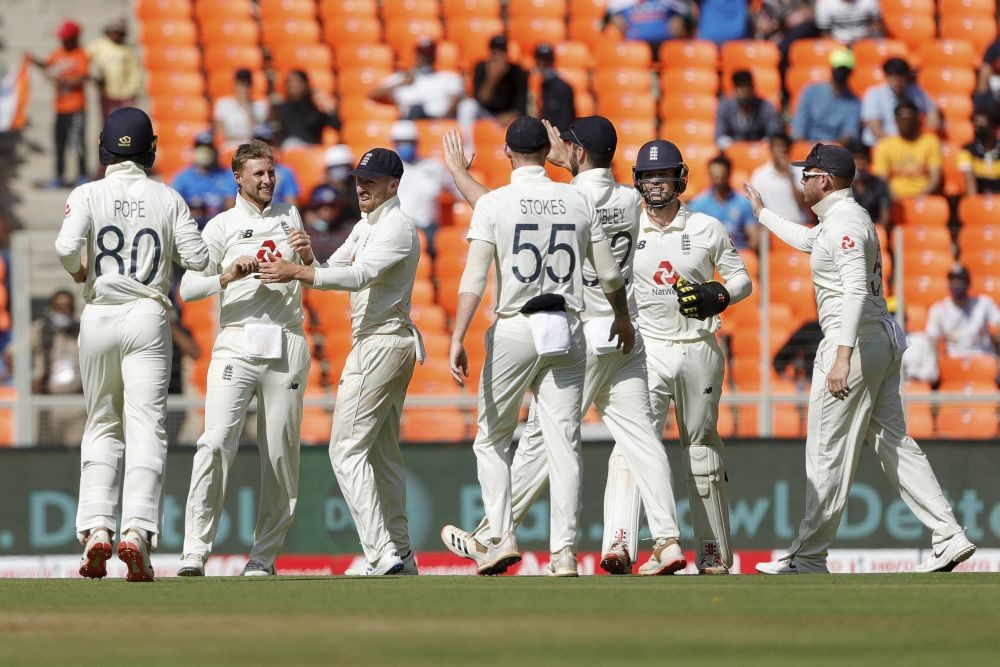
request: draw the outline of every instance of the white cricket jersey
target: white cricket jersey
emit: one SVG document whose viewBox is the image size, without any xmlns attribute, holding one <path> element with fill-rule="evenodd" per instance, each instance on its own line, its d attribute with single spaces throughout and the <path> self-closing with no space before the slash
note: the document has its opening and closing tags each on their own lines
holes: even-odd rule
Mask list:
<svg viewBox="0 0 1000 667">
<path fill-rule="evenodd" d="M 946 343 L 946 351 L 949 357 L 968 357 L 983 354 L 993 354 L 994 350 L 990 331 L 991 327 L 1000 327 L 1000 310 L 995 302 L 988 296 L 968 296 L 966 308 L 961 308 L 949 297 L 935 303 L 930 308 L 927 316 L 926 333 L 935 340 L 945 339 Z"/>
<path fill-rule="evenodd" d="M 632 290 L 632 267 L 642 208 L 642 195 L 633 187 L 621 185 L 616 182 L 610 169 L 590 169 L 579 174 L 573 179 L 571 184 L 586 194 L 597 210 L 598 220 L 611 246 L 612 252 L 627 286 L 629 311 L 634 320 L 637 315 L 637 309 Z M 598 317 L 614 317 L 614 312 L 603 290 L 591 261 L 585 258 L 583 265 L 583 278 L 585 310 L 582 317 L 584 321 Z"/>
<path fill-rule="evenodd" d="M 566 299 L 566 311 L 578 313 L 584 310 L 582 265 L 592 242 L 605 238 L 593 203 L 575 187 L 550 180 L 541 166 L 527 166 L 513 170 L 510 184 L 483 195 L 476 204 L 467 238 L 489 242 L 495 246 L 494 260 L 497 280 L 497 316 L 504 317 L 517 314 L 527 301 L 542 294 L 560 294 Z"/>
<path fill-rule="evenodd" d="M 208 261 L 208 251 L 188 208 L 180 195 L 167 185 L 150 179 L 141 167 L 130 161 L 109 166 L 103 179 L 77 187 L 69 195 L 65 209 L 65 216 L 55 246 L 61 262 L 69 272 L 80 270 L 82 250 L 87 247 L 88 264 L 83 298 L 87 304 L 120 305 L 142 298 L 154 299 L 170 309 L 171 260 L 189 270 L 204 269 Z"/>
<path fill-rule="evenodd" d="M 719 315 L 703 320 L 685 317 L 680 312 L 675 285 L 681 275 L 690 283 L 712 282 L 717 268 L 731 295 L 731 305 L 748 296 L 751 290 L 750 278 L 742 259 L 721 222 L 708 215 L 691 211 L 682 203 L 673 221 L 663 230 L 651 222 L 646 211 L 642 213 L 633 269 L 634 293 L 639 312 L 638 327 L 643 336 L 658 340 L 683 341 L 697 340 L 714 334 L 722 326 Z"/>
<path fill-rule="evenodd" d="M 834 192 L 812 207 L 821 223 L 811 229 L 784 219 L 766 208 L 761 211 L 760 222 L 791 246 L 811 254 L 810 262 L 821 328 L 826 338 L 835 339 L 839 345 L 854 347 L 860 326 L 865 323 L 887 320 L 889 316 L 882 290 L 883 282 L 880 243 L 873 224 L 867 212 L 854 199 L 849 188 Z"/>
<path fill-rule="evenodd" d="M 354 337 L 375 334 L 393 334 L 412 327 L 410 312 L 413 287 L 421 250 L 415 222 L 402 211 L 398 197 L 392 197 L 358 222 L 344 244 L 335 251 L 328 262 L 315 269 L 313 288 L 351 291 L 352 319 L 352 333 Z"/>
<path fill-rule="evenodd" d="M 302 229 L 302 222 L 296 207 L 285 203 L 273 203 L 262 211 L 238 193 L 234 207 L 217 215 L 208 222 L 203 231 L 203 237 L 208 247 L 209 264 L 201 273 L 187 272 L 181 280 L 181 295 L 186 300 L 195 300 L 221 292 L 221 306 L 220 323 L 222 327 L 250 324 L 274 324 L 289 328 L 300 327 L 303 321 L 300 283 L 294 280 L 287 283 L 263 284 L 253 275 L 231 282 L 223 290 L 218 278 L 239 256 L 249 256 L 264 260 L 265 250 L 294 264 L 302 264 L 301 260 L 290 245 L 287 236 L 292 229 Z"/>
</svg>

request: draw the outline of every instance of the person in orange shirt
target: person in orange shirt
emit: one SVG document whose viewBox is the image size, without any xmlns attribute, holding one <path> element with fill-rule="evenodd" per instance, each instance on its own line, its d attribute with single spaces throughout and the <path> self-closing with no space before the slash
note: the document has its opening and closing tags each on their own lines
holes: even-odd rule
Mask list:
<svg viewBox="0 0 1000 667">
<path fill-rule="evenodd" d="M 66 187 L 70 184 L 65 178 L 65 162 L 67 147 L 72 146 L 78 161 L 78 183 L 87 182 L 87 162 L 84 136 L 85 128 L 85 84 L 88 78 L 89 60 L 85 52 L 80 46 L 80 25 L 68 19 L 62 23 L 56 34 L 63 44 L 51 53 L 45 61 L 29 54 L 31 62 L 45 70 L 47 76 L 55 85 L 55 109 L 56 113 L 55 132 L 55 178 L 51 184 L 52 187 Z"/>
</svg>

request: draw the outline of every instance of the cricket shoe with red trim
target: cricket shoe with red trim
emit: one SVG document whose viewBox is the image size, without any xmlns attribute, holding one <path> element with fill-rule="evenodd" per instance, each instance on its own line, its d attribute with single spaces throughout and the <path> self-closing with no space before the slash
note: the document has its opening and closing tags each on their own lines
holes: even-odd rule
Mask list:
<svg viewBox="0 0 1000 667">
<path fill-rule="evenodd" d="M 640 567 L 638 572 L 639 576 L 649 576 L 670 575 L 686 568 L 686 560 L 677 538 L 660 538 L 656 540 L 654 548 L 649 560 Z"/>
<path fill-rule="evenodd" d="M 607 552 L 604 554 L 600 563 L 601 568 L 606 572 L 613 575 L 618 575 L 631 574 L 633 563 L 629 553 L 627 544 L 618 540 L 612 544 Z"/>
<path fill-rule="evenodd" d="M 118 558 L 127 566 L 126 580 L 130 582 L 154 582 L 154 571 L 150 558 L 148 542 L 145 536 L 134 530 L 129 530 L 120 540 L 117 551 Z"/>
<path fill-rule="evenodd" d="M 91 531 L 86 541 L 84 552 L 82 556 L 79 571 L 80 575 L 86 578 L 99 579 L 107 576 L 106 561 L 112 557 L 112 546 L 109 532 L 105 529 L 97 529 Z"/>
</svg>

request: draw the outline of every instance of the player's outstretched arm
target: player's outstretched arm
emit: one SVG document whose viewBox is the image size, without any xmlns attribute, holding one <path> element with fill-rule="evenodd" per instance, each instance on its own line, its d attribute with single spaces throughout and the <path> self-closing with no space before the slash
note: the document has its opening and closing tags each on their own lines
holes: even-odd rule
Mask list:
<svg viewBox="0 0 1000 667">
<path fill-rule="evenodd" d="M 479 199 L 490 190 L 475 179 L 469 171 L 476 154 L 466 159 L 461 133 L 455 129 L 445 134 L 442 140 L 444 151 L 445 164 L 453 179 L 458 190 L 471 207 L 475 207 Z"/>
<path fill-rule="evenodd" d="M 449 365 L 453 377 L 460 386 L 464 386 L 464 380 L 469 374 L 468 358 L 464 346 L 464 340 L 479 305 L 487 283 L 487 274 L 495 252 L 494 244 L 481 240 L 473 239 L 470 244 L 467 262 L 459 287 L 459 295 L 456 314 L 456 320 L 449 353 Z"/>
<path fill-rule="evenodd" d="M 765 207 L 759 191 L 749 183 L 744 183 L 743 190 L 746 197 L 750 202 L 754 215 L 759 221 L 763 225 L 775 234 L 788 245 L 805 252 L 811 252 L 815 238 L 816 233 L 805 226 L 785 219 Z"/>
</svg>

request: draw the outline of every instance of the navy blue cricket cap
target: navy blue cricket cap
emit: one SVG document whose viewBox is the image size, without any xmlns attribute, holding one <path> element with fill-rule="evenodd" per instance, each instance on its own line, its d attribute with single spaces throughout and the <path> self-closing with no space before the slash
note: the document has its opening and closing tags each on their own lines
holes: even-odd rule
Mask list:
<svg viewBox="0 0 1000 667">
<path fill-rule="evenodd" d="M 401 178 L 404 172 L 403 162 L 395 151 L 384 148 L 372 148 L 364 154 L 355 168 L 348 172 L 349 175 L 367 178 L 377 178 L 385 176 L 396 178 Z"/>
<path fill-rule="evenodd" d="M 110 153 L 117 155 L 131 156 L 145 153 L 152 149 L 156 139 L 150 118 L 143 110 L 133 107 L 125 107 L 114 111 L 106 118 L 101 135 L 100 146 Z"/>
<path fill-rule="evenodd" d="M 520 153 L 533 153 L 550 146 L 549 136 L 545 127 L 539 119 L 528 116 L 523 116 L 514 120 L 507 128 L 505 138 L 505 143 L 512 151 Z"/>
<path fill-rule="evenodd" d="M 597 115 L 578 118 L 571 122 L 567 129 L 560 134 L 561 138 L 580 146 L 590 152 L 602 154 L 613 154 L 616 150 L 618 138 L 614 125 L 607 118 Z"/>
<path fill-rule="evenodd" d="M 820 169 L 834 176 L 849 179 L 854 179 L 856 169 L 854 159 L 850 150 L 837 145 L 817 143 L 813 147 L 805 160 L 790 163 L 793 166 L 807 169 L 816 168 Z"/>
<path fill-rule="evenodd" d="M 683 167 L 683 157 L 678 147 L 670 141 L 658 139 L 646 143 L 639 150 L 634 167 L 634 172 L 641 172 Z"/>
</svg>

